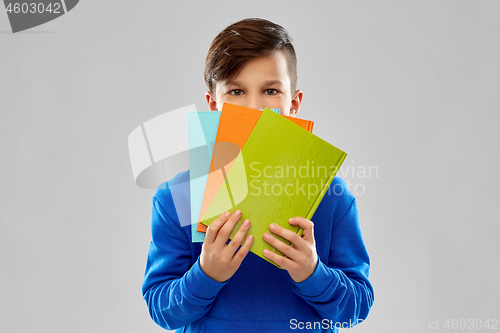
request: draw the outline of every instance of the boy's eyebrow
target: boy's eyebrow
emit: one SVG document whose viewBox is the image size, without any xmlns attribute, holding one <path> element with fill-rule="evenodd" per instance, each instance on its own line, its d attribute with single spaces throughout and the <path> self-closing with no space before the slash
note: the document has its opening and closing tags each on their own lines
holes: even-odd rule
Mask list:
<svg viewBox="0 0 500 333">
<path fill-rule="evenodd" d="M 240 87 L 244 85 L 239 81 L 231 81 L 229 82 L 225 85 L 230 86 L 236 86 Z"/>
<path fill-rule="evenodd" d="M 273 85 L 277 84 L 280 85 L 284 84 L 279 80 L 277 79 L 273 79 L 264 82 L 264 85 Z M 231 81 L 233 82 L 228 82 L 227 86 L 234 86 L 241 87 L 245 85 L 242 82 L 238 81 Z"/>
<path fill-rule="evenodd" d="M 274 79 L 276 80 L 269 80 L 265 82 L 265 85 L 276 85 L 274 84 L 282 85 L 282 82 L 280 80 Z"/>
</svg>

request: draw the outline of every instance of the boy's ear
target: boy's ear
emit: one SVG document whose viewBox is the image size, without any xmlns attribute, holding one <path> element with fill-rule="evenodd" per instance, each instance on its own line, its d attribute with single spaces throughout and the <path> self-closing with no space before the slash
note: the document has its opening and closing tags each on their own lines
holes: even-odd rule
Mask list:
<svg viewBox="0 0 500 333">
<path fill-rule="evenodd" d="M 290 116 L 295 117 L 296 117 L 300 109 L 301 103 L 302 103 L 303 93 L 299 88 L 298 90 L 296 90 L 291 102 L 290 107 Z"/>
<path fill-rule="evenodd" d="M 212 94 L 210 91 L 207 91 L 206 94 L 206 99 L 208 107 L 210 111 L 218 111 L 217 108 L 217 103 Z"/>
</svg>

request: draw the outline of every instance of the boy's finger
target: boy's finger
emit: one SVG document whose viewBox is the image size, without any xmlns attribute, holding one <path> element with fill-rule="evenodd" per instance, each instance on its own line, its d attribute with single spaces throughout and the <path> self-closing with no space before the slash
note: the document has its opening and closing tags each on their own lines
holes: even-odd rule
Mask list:
<svg viewBox="0 0 500 333">
<path fill-rule="evenodd" d="M 225 224 L 220 228 L 216 237 L 213 243 L 217 243 L 221 246 L 223 246 L 228 240 L 236 224 L 239 220 L 241 218 L 242 214 L 240 210 L 236 210 L 229 218 Z"/>
<path fill-rule="evenodd" d="M 299 235 L 297 233 L 290 230 L 284 228 L 274 223 L 269 224 L 269 229 L 272 233 L 282 237 L 283 238 L 289 241 L 293 244 L 294 247 L 299 247 L 300 243 L 298 242 L 303 241 Z"/>
<path fill-rule="evenodd" d="M 302 238 L 306 240 L 307 241 L 313 241 L 314 239 L 314 223 L 311 221 L 299 216 L 300 217 L 294 217 L 289 219 L 289 223 L 292 225 L 296 225 L 300 226 L 303 230 Z"/>
<path fill-rule="evenodd" d="M 216 238 L 220 228 L 226 223 L 230 215 L 229 211 L 224 213 L 222 214 L 208 226 L 206 233 L 204 242 L 209 244 L 213 243 Z"/>
<path fill-rule="evenodd" d="M 240 226 L 238 230 L 231 241 L 228 245 L 228 251 L 232 252 L 230 253 L 232 257 L 236 251 L 237 251 L 243 240 L 251 225 L 250 220 L 246 219 Z"/>
<path fill-rule="evenodd" d="M 285 243 L 268 233 L 264 233 L 263 236 L 264 241 L 265 241 L 273 247 L 282 253 L 287 257 L 292 259 L 296 257 L 298 250 L 295 248 Z"/>
<path fill-rule="evenodd" d="M 290 267 L 291 260 L 283 256 L 277 254 L 273 252 L 266 249 L 263 250 L 263 255 L 274 262 L 282 268 L 286 270 Z"/>
<path fill-rule="evenodd" d="M 248 253 L 253 243 L 254 239 L 253 235 L 248 235 L 245 240 L 244 244 L 239 248 L 238 252 L 234 255 L 233 260 L 234 260 L 239 264 L 241 263 Z"/>
</svg>

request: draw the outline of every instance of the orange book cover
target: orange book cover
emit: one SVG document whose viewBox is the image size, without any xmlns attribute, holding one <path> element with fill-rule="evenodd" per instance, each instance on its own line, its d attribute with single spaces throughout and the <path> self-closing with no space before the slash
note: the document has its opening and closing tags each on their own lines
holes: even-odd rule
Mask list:
<svg viewBox="0 0 500 333">
<path fill-rule="evenodd" d="M 208 177 L 197 226 L 197 231 L 205 233 L 208 227 L 200 222 L 205 213 L 220 187 L 225 183 L 226 176 L 245 143 L 263 112 L 260 110 L 224 103 L 222 110 L 214 148 L 210 170 Z M 282 115 L 282 116 L 308 131 L 312 133 L 314 123 L 313 121 Z"/>
</svg>

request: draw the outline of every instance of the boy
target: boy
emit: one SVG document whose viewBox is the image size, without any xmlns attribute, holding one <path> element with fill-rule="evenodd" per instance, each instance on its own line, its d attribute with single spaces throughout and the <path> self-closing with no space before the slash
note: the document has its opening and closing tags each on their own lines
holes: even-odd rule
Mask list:
<svg viewBox="0 0 500 333">
<path fill-rule="evenodd" d="M 280 269 L 249 252 L 253 239 L 253 235 L 245 235 L 252 221 L 243 222 L 232 240 L 228 238 L 241 216 L 241 212 L 223 213 L 209 226 L 203 243 L 191 243 L 191 226 L 180 227 L 168 185 L 190 179 L 187 170 L 160 186 L 153 198 L 152 221 L 152 235 L 143 287 L 143 295 L 148 305 L 151 317 L 160 326 L 180 332 L 290 332 L 303 329 L 310 332 L 336 332 L 339 327 L 350 327 L 366 318 L 373 302 L 373 289 L 368 279 L 369 259 L 360 231 L 355 199 L 341 178 L 335 177 L 327 193 L 318 207 L 311 221 L 300 217 L 291 217 L 289 223 L 304 229 L 302 237 L 271 222 L 268 233 L 263 234 L 264 240 L 283 253 L 284 257 L 268 252 L 263 255 L 283 267 Z M 205 79 L 209 89 L 205 94 L 210 111 L 220 110 L 225 102 L 258 109 L 265 107 L 279 109 L 282 115 L 297 116 L 304 93 L 296 88 L 296 57 L 290 38 L 283 27 L 263 19 L 246 19 L 228 26 L 213 40 L 205 63 Z M 273 235 L 280 236 L 290 241 L 293 246 L 285 244 Z"/>
</svg>

